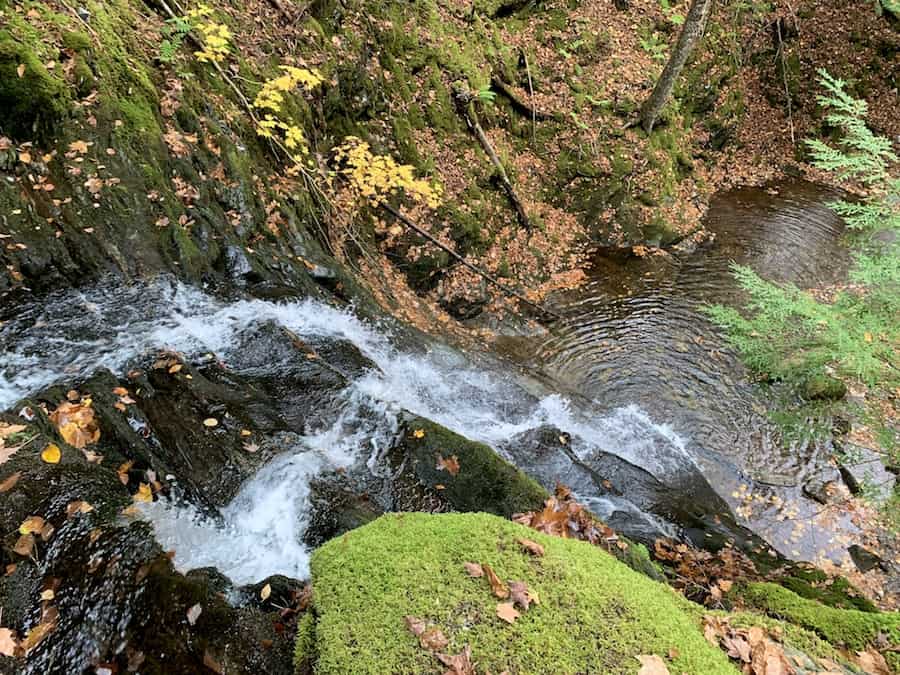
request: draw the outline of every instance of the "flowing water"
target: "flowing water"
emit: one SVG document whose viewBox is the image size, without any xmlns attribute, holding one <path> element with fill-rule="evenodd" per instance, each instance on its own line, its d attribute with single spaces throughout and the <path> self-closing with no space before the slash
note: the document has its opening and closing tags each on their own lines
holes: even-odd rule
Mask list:
<svg viewBox="0 0 900 675">
<path fill-rule="evenodd" d="M 839 552 L 812 522 L 822 507 L 802 496 L 802 483 L 828 468 L 829 447 L 823 443 L 785 442 L 766 414 L 773 402 L 751 383 L 741 364 L 703 314 L 704 303 L 734 304 L 743 298 L 729 271 L 733 262 L 749 266 L 765 278 L 804 287 L 824 286 L 840 280 L 848 267 L 848 255 L 840 240 L 844 223 L 826 206 L 835 194 L 803 181 L 788 181 L 767 189 L 745 188 L 719 194 L 711 203 L 706 226 L 716 237 L 701 250 L 687 255 L 650 255 L 643 258 L 602 253 L 595 258 L 587 285 L 555 297 L 554 308 L 567 318 L 545 340 L 516 348 L 518 357 L 593 401 L 601 414 L 624 405 L 640 405 L 655 422 L 668 424 L 698 461 L 720 495 L 736 507 L 747 506 L 747 494 L 762 496 L 771 508 L 763 508 L 760 499 L 753 504 L 754 527 L 787 556 L 812 558 Z M 830 525 L 853 532 L 853 524 L 829 512 Z"/>
<path fill-rule="evenodd" d="M 710 226 L 718 237 L 709 249 L 691 256 L 635 259 L 597 258 L 591 284 L 555 299 L 559 309 L 569 318 L 544 341 L 528 343 L 523 360 L 564 386 L 567 393 L 530 394 L 508 368 L 487 357 L 475 360 L 435 343 L 413 352 L 401 349 L 395 327 L 360 320 L 351 309 L 338 309 L 316 301 L 226 300 L 163 277 L 139 286 L 100 285 L 89 290 L 62 292 L 22 311 L 0 327 L 0 344 L 6 353 L 0 372 L 0 408 L 10 407 L 23 396 L 58 380 L 76 380 L 102 366 L 121 374 L 144 353 L 166 347 L 194 358 L 210 353 L 241 372 L 241 334 L 264 321 L 274 321 L 304 338 L 342 338 L 350 341 L 377 366 L 346 386 L 336 419 L 297 438 L 243 487 L 217 519 L 203 516 L 190 505 L 159 500 L 144 510 L 164 548 L 176 550 L 175 563 L 183 569 L 214 565 L 238 583 L 255 581 L 275 572 L 301 578 L 307 575 L 309 551 L 300 541 L 307 513 L 311 477 L 368 458 L 371 467 L 394 438 L 401 410 L 411 411 L 504 452 L 524 434 L 551 426 L 568 434 L 575 461 L 587 463 L 609 453 L 686 492 L 677 499 L 695 499 L 692 482 L 679 483 L 680 475 L 701 475 L 728 502 L 732 491 L 778 475 L 792 499 L 798 498 L 801 475 L 817 462 L 816 449 L 783 446 L 765 416 L 765 409 L 740 366 L 698 311 L 700 302 L 734 300 L 735 288 L 727 267 L 732 258 L 773 277 L 811 286 L 838 277 L 846 264 L 837 242 L 841 225 L 824 206 L 824 193 L 800 183 L 781 186 L 779 195 L 751 190 L 733 192 L 713 202 Z M 630 503 L 626 484 L 620 494 L 580 493 L 602 518 L 625 512 L 647 532 L 676 534 L 668 509 L 645 513 Z M 819 551 L 820 543 L 784 533 L 782 508 L 772 515 L 771 539 L 783 552 L 810 555 Z"/>
</svg>

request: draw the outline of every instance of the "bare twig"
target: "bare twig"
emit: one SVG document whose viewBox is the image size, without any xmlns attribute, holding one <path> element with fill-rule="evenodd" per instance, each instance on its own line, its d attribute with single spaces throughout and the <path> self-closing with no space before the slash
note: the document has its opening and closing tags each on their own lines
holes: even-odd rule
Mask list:
<svg viewBox="0 0 900 675">
<path fill-rule="evenodd" d="M 537 310 L 543 314 L 548 315 L 556 319 L 562 319 L 562 316 L 530 300 L 521 293 L 509 287 L 479 267 L 468 261 L 458 253 L 441 242 L 429 232 L 425 230 L 401 212 L 389 204 L 382 203 L 381 208 L 398 220 L 404 225 L 447 253 L 458 262 L 483 278 L 502 292 Z"/>
<path fill-rule="evenodd" d="M 532 126 L 532 136 L 533 144 L 536 144 L 536 110 L 533 84 L 530 67 L 528 60 L 527 54 L 523 48 L 522 53 L 527 75 L 531 102 Z"/>
<path fill-rule="evenodd" d="M 534 106 L 534 98 L 533 87 L 531 91 L 532 104 L 528 104 L 514 91 L 510 85 L 498 76 L 494 75 L 491 80 L 492 86 L 496 87 L 500 92 L 504 96 L 512 103 L 513 107 L 532 118 L 533 124 L 538 120 L 550 120 L 554 119 L 554 114 L 550 112 L 542 111 L 537 110 Z M 529 74 L 529 87 L 531 87 L 531 79 Z"/>
<path fill-rule="evenodd" d="M 787 73 L 781 29 L 781 19 L 776 19 L 775 23 L 776 25 L 777 35 L 779 43 L 778 48 L 778 55 L 780 56 L 783 83 L 786 97 L 788 117 L 790 128 L 791 144 L 796 144 L 795 132 L 792 114 L 792 101 L 788 84 Z"/>
<path fill-rule="evenodd" d="M 476 137 L 495 168 L 499 181 L 515 210 L 520 224 L 527 229 L 531 229 L 531 223 L 523 206 L 510 181 L 503 165 L 486 135 L 478 120 L 471 94 L 465 89 L 458 86 L 455 90 L 455 98 L 459 112 L 465 119 L 469 128 Z"/>
</svg>

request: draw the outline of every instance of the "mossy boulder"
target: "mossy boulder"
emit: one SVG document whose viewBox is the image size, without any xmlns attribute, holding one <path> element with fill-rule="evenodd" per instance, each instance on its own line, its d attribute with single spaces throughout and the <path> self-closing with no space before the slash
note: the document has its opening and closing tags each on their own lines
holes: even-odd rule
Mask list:
<svg viewBox="0 0 900 675">
<path fill-rule="evenodd" d="M 443 653 L 458 654 L 468 645 L 480 672 L 551 673 L 636 673 L 639 654 L 667 655 L 675 647 L 678 656 L 668 664 L 672 672 L 708 673 L 735 673 L 726 656 L 703 638 L 700 609 L 680 598 L 671 589 L 632 570 L 601 549 L 582 542 L 546 536 L 496 516 L 473 514 L 390 514 L 328 543 L 313 554 L 312 565 L 316 627 L 307 626 L 297 643 L 297 667 L 319 673 L 440 673 L 446 670 L 433 654 L 423 649 L 406 626 L 404 617 L 411 615 L 436 625 L 450 641 Z M 484 578 L 468 577 L 463 562 L 488 563 L 502 579 L 521 581 L 541 600 L 510 625 L 497 617 L 497 602 Z M 518 538 L 528 538 L 544 546 L 545 554 L 536 558 L 516 543 Z"/>
<path fill-rule="evenodd" d="M 843 381 L 825 374 L 814 374 L 805 379 L 802 385 L 802 393 L 803 397 L 809 400 L 830 400 L 835 401 L 843 399 L 847 393 L 847 386 Z"/>
<path fill-rule="evenodd" d="M 407 420 L 397 445 L 391 453 L 398 463 L 403 462 L 422 484 L 432 490 L 436 490 L 452 509 L 459 511 L 484 511 L 508 517 L 516 513 L 540 509 L 549 493 L 521 471 L 503 459 L 486 444 L 475 442 L 424 418 L 411 416 Z M 442 464 L 442 459 L 451 460 L 451 469 Z M 456 472 L 452 464 L 454 456 L 459 466 Z"/>
</svg>

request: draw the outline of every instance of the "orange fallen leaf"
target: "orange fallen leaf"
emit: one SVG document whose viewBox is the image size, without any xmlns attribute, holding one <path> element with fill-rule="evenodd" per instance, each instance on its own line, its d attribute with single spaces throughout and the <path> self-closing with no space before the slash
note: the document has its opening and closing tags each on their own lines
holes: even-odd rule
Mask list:
<svg viewBox="0 0 900 675">
<path fill-rule="evenodd" d="M 439 453 L 437 456 L 436 470 L 446 470 L 451 476 L 455 476 L 459 473 L 460 467 L 456 454 L 444 459 Z"/>
<path fill-rule="evenodd" d="M 20 536 L 13 548 L 13 551 L 19 555 L 28 557 L 32 554 L 35 544 L 35 539 L 33 534 L 26 534 Z"/>
<path fill-rule="evenodd" d="M 543 546 L 531 540 L 520 538 L 516 540 L 522 547 L 530 553 L 537 556 L 542 556 L 545 554 L 545 550 Z"/>
<path fill-rule="evenodd" d="M 30 516 L 20 525 L 19 532 L 23 535 L 39 533 L 42 531 L 46 524 L 46 522 L 44 518 L 40 516 Z"/>
<path fill-rule="evenodd" d="M 505 603 L 498 603 L 496 607 L 496 613 L 498 617 L 512 625 L 521 614 L 515 609 L 513 602 L 507 602 Z"/>
<path fill-rule="evenodd" d="M 93 506 L 87 502 L 82 500 L 70 502 L 67 506 L 67 517 L 70 518 L 76 514 L 85 514 L 93 511 Z"/>
<path fill-rule="evenodd" d="M 11 657 L 15 656 L 19 645 L 15 632 L 8 628 L 0 627 L 0 655 Z"/>
<path fill-rule="evenodd" d="M 509 598 L 509 591 L 507 587 L 488 564 L 482 564 L 482 568 L 487 577 L 493 593 L 497 598 L 504 599 Z"/>
<path fill-rule="evenodd" d="M 133 500 L 136 502 L 143 502 L 148 503 L 153 501 L 153 498 L 151 486 L 142 482 L 139 485 L 138 491 L 133 496 Z"/>
<path fill-rule="evenodd" d="M 0 483 L 0 493 L 6 492 L 12 489 L 16 484 L 22 475 L 21 471 L 12 474 L 5 479 Z"/>
<path fill-rule="evenodd" d="M 425 431 L 422 429 L 418 429 L 413 432 L 413 436 L 418 439 L 422 439 L 425 435 Z"/>
</svg>

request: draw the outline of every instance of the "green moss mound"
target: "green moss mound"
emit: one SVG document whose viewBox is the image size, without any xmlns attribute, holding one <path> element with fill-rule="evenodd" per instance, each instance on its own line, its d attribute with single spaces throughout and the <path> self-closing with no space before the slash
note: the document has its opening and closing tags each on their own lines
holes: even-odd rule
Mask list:
<svg viewBox="0 0 900 675">
<path fill-rule="evenodd" d="M 323 674 L 442 673 L 445 669 L 434 655 L 424 650 L 405 626 L 404 616 L 412 615 L 435 624 L 451 642 L 444 653 L 457 655 L 468 644 L 479 672 L 550 673 L 636 673 L 639 653 L 665 655 L 674 647 L 678 655 L 669 665 L 671 671 L 710 674 L 735 672 L 725 655 L 705 641 L 700 628 L 700 612 L 665 586 L 636 573 L 607 553 L 586 543 L 546 536 L 495 516 L 484 514 L 414 514 L 388 514 L 321 547 L 312 558 L 316 655 L 311 655 L 309 631 L 297 643 L 297 666 L 304 668 L 315 658 L 314 672 Z M 541 599 L 511 625 L 496 616 L 497 601 L 484 578 L 469 578 L 462 563 L 471 561 L 490 564 L 502 579 L 522 581 Z M 524 552 L 516 540 L 522 536 L 544 545 L 545 555 L 539 558 Z"/>
<path fill-rule="evenodd" d="M 749 606 L 812 631 L 819 635 L 833 645 L 859 650 L 865 649 L 867 645 L 875 642 L 879 634 L 885 634 L 892 645 L 900 641 L 900 614 L 894 613 L 865 612 L 853 609 L 840 609 L 824 605 L 816 601 L 801 597 L 787 588 L 771 583 L 753 583 L 740 588 L 738 593 Z"/>
</svg>

